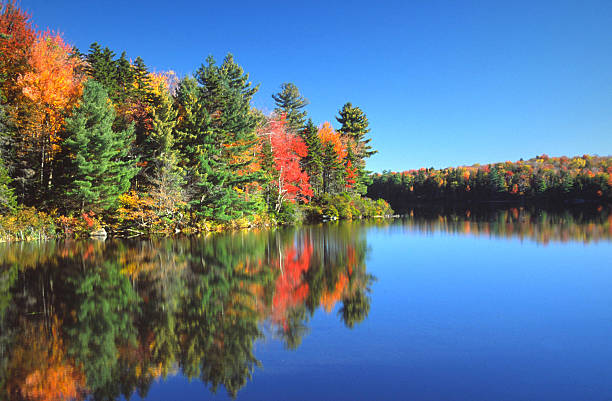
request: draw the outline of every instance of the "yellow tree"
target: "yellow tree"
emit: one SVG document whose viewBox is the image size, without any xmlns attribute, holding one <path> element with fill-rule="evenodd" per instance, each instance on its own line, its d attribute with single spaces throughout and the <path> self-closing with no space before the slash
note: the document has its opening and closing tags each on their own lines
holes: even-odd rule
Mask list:
<svg viewBox="0 0 612 401">
<path fill-rule="evenodd" d="M 81 94 L 84 77 L 80 72 L 81 62 L 79 58 L 71 54 L 72 48 L 58 35 L 45 32 L 37 37 L 29 51 L 28 58 L 30 69 L 18 78 L 18 84 L 26 98 L 31 102 L 28 113 L 20 122 L 23 145 L 20 150 L 24 158 L 34 165 L 30 166 L 35 170 L 36 187 L 39 195 L 44 194 L 49 188 L 53 174 L 53 162 L 59 150 L 60 140 L 59 134 L 65 118 L 78 100 Z"/>
</svg>

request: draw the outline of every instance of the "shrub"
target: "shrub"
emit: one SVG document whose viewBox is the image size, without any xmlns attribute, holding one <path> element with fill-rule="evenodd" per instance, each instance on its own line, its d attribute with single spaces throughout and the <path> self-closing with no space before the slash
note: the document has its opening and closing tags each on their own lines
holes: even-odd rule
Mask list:
<svg viewBox="0 0 612 401">
<path fill-rule="evenodd" d="M 303 220 L 304 212 L 300 206 L 295 203 L 288 201 L 282 203 L 280 211 L 276 215 L 276 219 L 278 224 L 285 225 L 295 224 Z"/>
<path fill-rule="evenodd" d="M 56 235 L 56 226 L 53 218 L 44 212 L 39 212 L 35 209 L 30 207 L 22 207 L 17 209 L 14 213 L 8 214 L 0 217 L 0 241 L 16 241 L 41 240 L 51 238 Z"/>
<path fill-rule="evenodd" d="M 311 220 L 332 219 L 356 219 L 364 217 L 383 216 L 392 214 L 393 212 L 388 203 L 381 199 L 376 201 L 356 194 L 343 193 L 338 195 L 331 195 L 325 194 L 313 202 L 305 208 L 307 218 Z"/>
</svg>

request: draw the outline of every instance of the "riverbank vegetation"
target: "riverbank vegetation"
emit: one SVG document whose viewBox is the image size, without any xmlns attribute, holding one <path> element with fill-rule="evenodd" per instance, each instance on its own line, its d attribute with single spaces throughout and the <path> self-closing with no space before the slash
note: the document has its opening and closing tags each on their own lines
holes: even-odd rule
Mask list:
<svg viewBox="0 0 612 401">
<path fill-rule="evenodd" d="M 593 203 L 607 204 L 612 202 L 612 157 L 603 157 L 586 155 L 573 157 L 552 157 L 542 155 L 528 160 L 440 169 L 426 168 L 401 172 L 385 172 L 373 175 L 367 194 L 374 199 L 382 198 L 388 201 L 395 210 L 405 211 L 416 205 L 439 203 L 474 203 L 493 202 L 530 203 L 539 205 Z"/>
<path fill-rule="evenodd" d="M 132 59 L 124 52 L 117 56 L 111 49 L 94 42 L 86 53 L 69 45 L 62 36 L 48 31 L 38 32 L 28 16 L 12 1 L 0 2 L 0 140 L 2 144 L 0 160 L 0 236 L 5 240 L 47 237 L 57 231 L 67 235 L 83 234 L 97 229 L 126 234 L 189 232 L 235 227 L 292 223 L 305 216 L 314 219 L 355 218 L 392 213 L 385 202 L 375 202 L 363 197 L 370 179 L 364 161 L 375 152 L 370 146 L 368 118 L 360 108 L 347 103 L 339 109 L 337 130 L 328 121 L 316 126 L 305 111 L 308 102 L 293 83 L 284 83 L 273 98 L 277 108 L 269 116 L 254 108 L 251 102 L 258 88 L 230 53 L 220 64 L 209 56 L 193 75 L 179 78 L 172 72 L 152 72 L 140 57 Z M 34 226 L 22 219 L 24 212 L 36 217 Z"/>
</svg>

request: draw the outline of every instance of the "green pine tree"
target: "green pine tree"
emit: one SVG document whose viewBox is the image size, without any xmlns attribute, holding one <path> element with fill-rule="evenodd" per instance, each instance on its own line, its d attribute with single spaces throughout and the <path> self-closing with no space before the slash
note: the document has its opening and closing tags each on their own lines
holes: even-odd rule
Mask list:
<svg viewBox="0 0 612 401">
<path fill-rule="evenodd" d="M 134 72 L 125 52 L 123 52 L 120 57 L 115 63 L 116 73 L 116 80 L 118 92 L 116 100 L 120 102 L 125 102 L 132 90 L 134 83 Z"/>
<path fill-rule="evenodd" d="M 337 194 L 344 191 L 344 166 L 341 160 L 340 161 L 332 143 L 328 142 L 323 148 L 322 159 L 322 167 L 323 171 L 322 176 L 322 189 L 324 193 L 332 194 Z"/>
<path fill-rule="evenodd" d="M 159 215 L 172 218 L 177 210 L 177 207 L 185 201 L 185 194 L 183 190 L 184 180 L 184 171 L 179 166 L 178 152 L 176 148 L 175 137 L 175 128 L 177 124 L 177 117 L 178 113 L 174 106 L 173 100 L 165 88 L 161 87 L 158 101 L 152 112 L 152 130 L 147 140 L 145 148 L 152 153 L 143 156 L 147 162 L 145 169 L 145 175 L 150 187 L 149 194 L 153 197 Z"/>
<path fill-rule="evenodd" d="M 535 173 L 534 182 L 533 186 L 537 194 L 541 195 L 545 193 L 548 189 L 548 188 L 546 176 L 541 170 Z"/>
<path fill-rule="evenodd" d="M 282 83 L 280 92 L 272 95 L 276 105 L 275 112 L 278 114 L 285 114 L 288 125 L 289 131 L 296 133 L 300 132 L 303 130 L 306 120 L 306 112 L 302 110 L 309 104 L 308 100 L 301 95 L 297 86 L 292 83 Z"/>
<path fill-rule="evenodd" d="M 118 79 L 116 63 L 114 59 L 116 54 L 107 47 L 103 48 L 96 42 L 90 45 L 89 53 L 85 56 L 85 60 L 87 63 L 85 70 L 93 79 L 101 84 L 106 91 L 109 97 L 114 100 L 118 92 Z"/>
<path fill-rule="evenodd" d="M 269 140 L 264 140 L 262 146 L 260 156 L 260 162 L 261 170 L 264 176 L 264 180 L 263 190 L 268 210 L 273 210 L 276 202 L 275 189 L 275 185 L 273 184 L 279 177 L 279 172 L 276 170 L 275 165 L 274 157 L 271 144 Z"/>
<path fill-rule="evenodd" d="M 493 193 L 502 193 L 507 190 L 507 186 L 502 172 L 501 173 L 497 166 L 496 166 L 491 169 L 489 175 L 489 179 L 490 191 Z"/>
<path fill-rule="evenodd" d="M 133 87 L 131 95 L 135 99 L 144 104 L 152 104 L 155 100 L 152 94 L 153 93 L 152 89 L 153 89 L 151 80 L 148 69 L 141 57 L 137 57 L 132 67 Z"/>
<path fill-rule="evenodd" d="M 199 185 L 203 178 L 199 160 L 207 154 L 207 150 L 204 146 L 204 139 L 210 134 L 211 118 L 201 103 L 200 96 L 201 89 L 195 79 L 191 77 L 185 77 L 178 84 L 175 99 L 175 107 L 178 113 L 174 137 L 179 167 L 184 174 L 184 180 L 183 187 L 186 199 L 192 204 L 198 202 L 202 195 Z"/>
<path fill-rule="evenodd" d="M 569 172 L 563 172 L 561 176 L 561 180 L 560 185 L 563 194 L 567 194 L 571 193 L 574 187 L 575 180 Z"/>
<path fill-rule="evenodd" d="M 174 131 L 177 124 L 177 117 L 178 113 L 173 104 L 173 100 L 164 86 L 159 88 L 160 95 L 155 105 L 152 110 L 152 129 L 149 135 L 146 139 L 144 149 L 142 156 L 143 160 L 147 162 L 153 170 L 163 165 L 176 165 L 177 161 L 177 152 L 175 148 Z"/>
<path fill-rule="evenodd" d="M 82 101 L 74 110 L 71 117 L 66 119 L 66 127 L 67 137 L 64 143 L 66 154 L 65 178 L 64 189 L 66 205 L 74 210 L 90 210 L 97 211 L 106 210 L 114 206 L 118 197 L 129 189 L 132 177 L 136 174 L 135 160 L 126 160 L 133 137 L 133 128 L 122 131 L 114 131 L 112 127 L 115 116 L 114 110 L 102 85 L 91 80 L 85 84 Z"/>
<path fill-rule="evenodd" d="M 320 195 L 323 190 L 323 170 L 322 153 L 323 151 L 321 141 L 318 135 L 318 130 L 312 121 L 312 119 L 309 119 L 301 133 L 301 136 L 307 148 L 307 155 L 302 160 L 302 167 L 309 177 L 309 181 L 315 195 L 316 196 Z"/>
<path fill-rule="evenodd" d="M 353 165 L 356 169 L 356 182 L 354 186 L 356 192 L 364 195 L 367 190 L 367 186 L 371 183 L 370 172 L 365 170 L 365 160 L 377 152 L 369 144 L 371 140 L 365 136 L 370 132 L 368 119 L 363 111 L 359 107 L 353 106 L 350 102 L 345 104 L 339 112 L 339 116 L 335 119 L 341 124 L 341 128 L 338 130 L 345 138 L 351 149 L 354 158 Z"/>
<path fill-rule="evenodd" d="M 200 89 L 196 80 L 190 77 L 184 77 L 178 84 L 175 99 L 176 108 L 178 116 L 177 126 L 175 126 L 175 143 L 178 154 L 179 161 L 179 165 L 192 177 L 191 182 L 197 177 L 196 165 L 196 160 L 200 152 L 200 148 L 198 139 L 206 134 L 205 131 L 210 124 L 209 117 L 199 102 L 199 93 Z"/>
<path fill-rule="evenodd" d="M 193 187 L 195 195 L 191 203 L 200 216 L 224 221 L 252 214 L 258 210 L 257 202 L 245 192 L 246 186 L 260 179 L 260 175 L 246 172 L 246 168 L 250 161 L 246 156 L 254 153 L 254 147 L 256 140 L 255 130 L 258 122 L 258 117 L 251 109 L 251 100 L 258 88 L 252 86 L 242 68 L 234 62 L 233 57 L 230 53 L 219 67 L 210 56 L 195 74 L 200 85 L 198 93 L 198 104 L 196 118 L 201 124 L 194 132 L 188 135 L 193 139 L 192 149 L 196 151 L 197 184 Z"/>
</svg>

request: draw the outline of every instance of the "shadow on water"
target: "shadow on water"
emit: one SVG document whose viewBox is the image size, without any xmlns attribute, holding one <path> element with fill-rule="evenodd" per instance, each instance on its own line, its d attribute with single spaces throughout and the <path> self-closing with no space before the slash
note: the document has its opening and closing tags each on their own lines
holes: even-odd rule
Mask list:
<svg viewBox="0 0 612 401">
<path fill-rule="evenodd" d="M 297 348 L 308 331 L 309 320 L 317 309 L 322 308 L 329 312 L 337 308 L 339 318 L 349 329 L 367 317 L 370 305 L 369 288 L 374 277 L 367 273 L 365 264 L 367 249 L 364 231 L 353 225 L 329 225 L 292 229 L 244 232 L 199 238 L 28 243 L 0 246 L 0 398 L 5 400 L 116 399 L 137 394 L 144 398 L 154 380 L 176 374 L 200 381 L 214 393 L 222 386 L 234 398 L 260 364 L 253 352 L 254 343 L 266 333 L 281 340 L 289 350 Z"/>
</svg>

